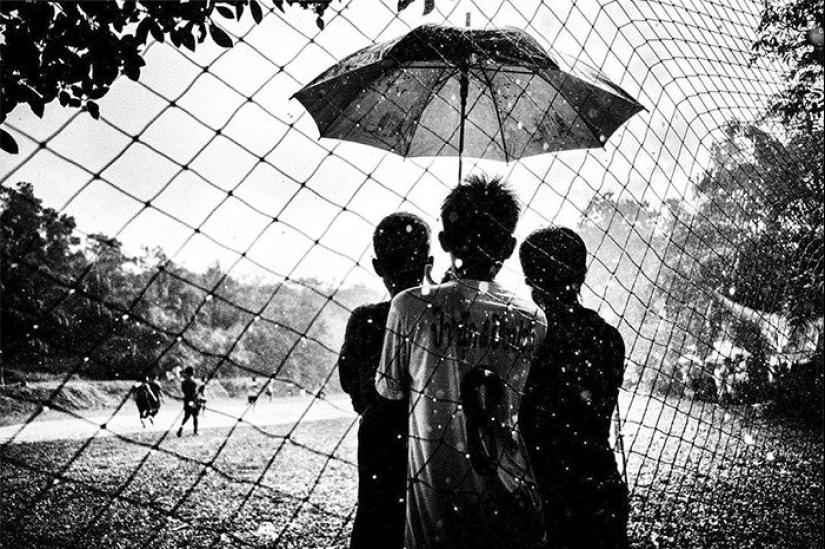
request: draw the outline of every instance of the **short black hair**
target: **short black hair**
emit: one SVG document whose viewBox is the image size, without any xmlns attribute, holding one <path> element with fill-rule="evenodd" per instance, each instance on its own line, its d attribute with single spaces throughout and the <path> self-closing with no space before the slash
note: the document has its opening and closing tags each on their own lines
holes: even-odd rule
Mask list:
<svg viewBox="0 0 825 549">
<path fill-rule="evenodd" d="M 441 215 L 445 235 L 450 243 L 452 253 L 464 261 L 484 265 L 503 261 L 507 259 L 508 249 L 520 215 L 520 208 L 517 197 L 500 176 L 489 179 L 485 176 L 473 174 L 469 176 L 449 193 L 442 204 Z"/>
<path fill-rule="evenodd" d="M 524 240 L 519 250 L 519 257 L 526 280 L 529 285 L 549 293 L 563 292 L 575 284 L 583 284 L 586 272 L 587 251 L 585 243 L 576 232 L 568 228 L 551 226 L 534 231 Z"/>
<path fill-rule="evenodd" d="M 182 371 L 183 373 L 191 376 L 194 375 L 194 368 L 191 366 L 186 366 Z"/>
<path fill-rule="evenodd" d="M 376 258 L 386 270 L 386 274 L 391 277 L 397 277 L 410 274 L 415 274 L 420 278 L 423 273 L 423 269 L 429 258 L 430 252 L 430 229 L 426 222 L 417 215 L 406 212 L 398 212 L 386 216 L 377 226 L 373 235 L 373 246 Z"/>
</svg>

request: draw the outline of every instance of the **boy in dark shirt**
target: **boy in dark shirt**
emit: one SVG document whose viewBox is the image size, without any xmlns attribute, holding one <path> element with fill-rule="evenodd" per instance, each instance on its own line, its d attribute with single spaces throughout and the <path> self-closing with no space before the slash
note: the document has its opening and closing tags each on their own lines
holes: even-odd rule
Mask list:
<svg viewBox="0 0 825 549">
<path fill-rule="evenodd" d="M 349 320 L 338 364 L 341 386 L 351 397 L 354 410 L 362 416 L 358 437 L 358 457 L 359 479 L 358 504 L 350 545 L 350 549 L 402 549 L 404 540 L 407 424 L 407 403 L 382 399 L 376 392 L 374 379 L 382 351 L 390 301 L 361 306 L 354 310 Z M 401 212 L 389 215 L 380 222 L 373 235 L 374 258 L 373 267 L 392 297 L 406 289 L 420 285 L 426 266 L 433 262 L 429 254 L 430 231 L 425 222 L 413 214 Z"/>
<path fill-rule="evenodd" d="M 624 373 L 624 342 L 617 329 L 607 324 L 595 311 L 584 308 L 579 302 L 579 291 L 585 277 L 587 252 L 584 242 L 573 230 L 562 228 L 547 228 L 532 233 L 520 247 L 520 257 L 527 284 L 531 286 L 534 300 L 546 313 L 548 330 L 543 348 L 528 377 L 525 398 L 520 416 L 520 425 L 529 449 L 538 484 L 545 502 L 545 517 L 549 538 L 557 549 L 628 549 L 627 525 L 629 508 L 627 487 L 619 473 L 609 441 L 610 425 Z"/>
<path fill-rule="evenodd" d="M 194 378 L 194 370 L 192 366 L 188 366 L 182 370 L 183 378 L 181 384 L 181 388 L 183 396 L 184 416 L 180 427 L 177 432 L 178 437 L 182 436 L 184 426 L 191 416 L 193 423 L 193 431 L 194 435 L 198 435 L 198 416 L 200 411 L 199 396 L 199 384 Z"/>
</svg>

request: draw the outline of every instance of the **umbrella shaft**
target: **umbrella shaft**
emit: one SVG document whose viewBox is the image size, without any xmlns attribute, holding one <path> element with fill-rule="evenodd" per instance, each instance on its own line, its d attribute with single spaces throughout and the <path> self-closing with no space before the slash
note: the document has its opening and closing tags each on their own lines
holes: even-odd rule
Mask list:
<svg viewBox="0 0 825 549">
<path fill-rule="evenodd" d="M 466 105 L 469 85 L 468 71 L 468 67 L 462 67 L 460 73 L 460 122 L 459 145 L 459 160 L 458 183 L 460 184 L 462 180 L 463 155 L 465 130 Z"/>
</svg>

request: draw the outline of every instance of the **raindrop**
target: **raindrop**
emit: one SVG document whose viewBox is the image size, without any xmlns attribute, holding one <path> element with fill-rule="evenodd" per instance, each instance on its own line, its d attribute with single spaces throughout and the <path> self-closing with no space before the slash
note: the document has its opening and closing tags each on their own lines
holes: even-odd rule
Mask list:
<svg viewBox="0 0 825 549">
<path fill-rule="evenodd" d="M 411 233 L 413 229 L 412 226 L 408 224 L 405 229 L 407 233 Z"/>
<path fill-rule="evenodd" d="M 212 294 L 208 294 L 205 298 L 206 301 L 211 301 L 213 299 L 213 295 Z"/>
<path fill-rule="evenodd" d="M 125 314 L 121 317 L 123 321 L 125 321 L 129 320 L 129 315 L 127 314 Z"/>
<path fill-rule="evenodd" d="M 736 292 L 736 288 L 733 286 L 731 286 L 728 290 L 728 292 L 730 296 L 734 296 Z"/>
<path fill-rule="evenodd" d="M 456 268 L 461 268 L 463 265 L 463 261 L 460 257 L 455 260 L 455 264 Z"/>
<path fill-rule="evenodd" d="M 549 150 L 550 146 L 547 142 L 544 142 L 542 146 L 542 147 L 545 152 Z"/>
<path fill-rule="evenodd" d="M 605 143 L 607 139 L 604 135 L 599 135 L 599 140 L 601 143 Z"/>
</svg>

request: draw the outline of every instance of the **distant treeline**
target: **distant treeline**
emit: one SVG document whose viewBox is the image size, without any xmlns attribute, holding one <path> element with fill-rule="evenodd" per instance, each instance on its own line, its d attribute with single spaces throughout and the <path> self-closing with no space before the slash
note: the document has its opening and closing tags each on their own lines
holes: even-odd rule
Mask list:
<svg viewBox="0 0 825 549">
<path fill-rule="evenodd" d="M 330 288 L 315 280 L 246 280 L 231 276 L 216 264 L 203 273 L 195 273 L 167 258 L 161 250 L 145 250 L 141 258 L 125 255 L 119 242 L 99 233 L 82 239 L 76 235 L 74 219 L 43 207 L 29 183 L 19 183 L 16 188 L 0 187 L 0 222 L 2 234 L 2 348 L 5 368 L 21 372 L 66 374 L 71 372 L 90 379 L 141 378 L 151 371 L 161 374 L 179 367 L 194 366 L 201 376 L 272 376 L 299 389 L 315 390 L 325 383 L 335 366 L 337 350 L 350 309 L 355 305 L 380 297 L 362 287 Z"/>
</svg>

